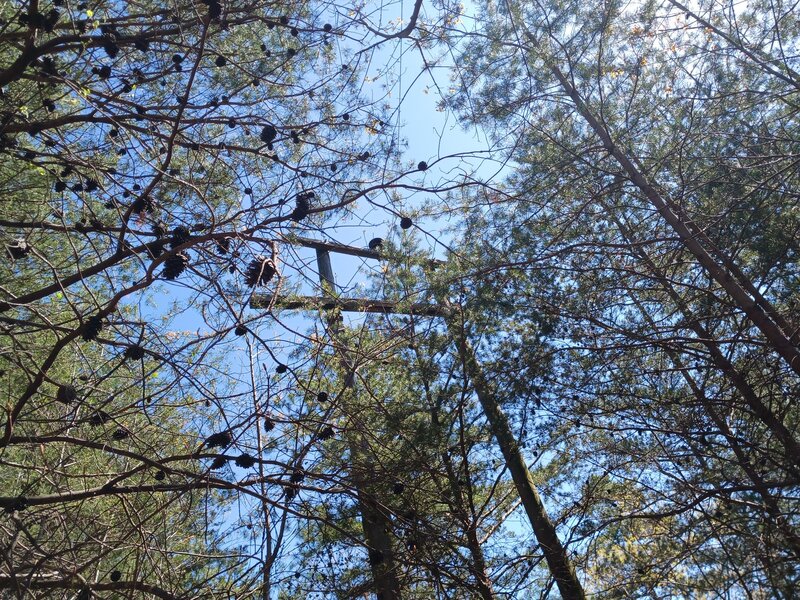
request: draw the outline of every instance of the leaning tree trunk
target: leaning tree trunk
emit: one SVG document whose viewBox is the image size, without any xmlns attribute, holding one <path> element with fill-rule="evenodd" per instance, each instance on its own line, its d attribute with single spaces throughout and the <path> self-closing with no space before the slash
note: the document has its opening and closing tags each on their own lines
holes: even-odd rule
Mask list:
<svg viewBox="0 0 800 600">
<path fill-rule="evenodd" d="M 445 317 L 448 329 L 455 342 L 466 373 L 472 381 L 492 433 L 502 453 L 538 542 L 542 550 L 549 569 L 564 600 L 583 600 L 586 596 L 565 548 L 559 540 L 555 526 L 549 517 L 512 431 L 507 417 L 498 402 L 495 391 L 484 375 L 473 348 L 466 336 L 462 325 L 455 320 L 452 314 Z"/>
<path fill-rule="evenodd" d="M 621 167 L 631 181 L 644 195 L 656 210 L 679 237 L 684 246 L 717 283 L 725 290 L 732 301 L 764 336 L 769 346 L 783 358 L 794 372 L 800 375 L 800 351 L 794 342 L 794 332 L 790 325 L 724 251 L 716 246 L 712 240 L 686 215 L 680 207 L 658 191 L 657 186 L 638 169 L 631 158 L 616 144 L 611 135 L 566 76 L 554 63 L 550 62 L 549 69 L 573 103 L 578 112 L 602 142 L 605 148 Z"/>
<path fill-rule="evenodd" d="M 333 276 L 327 252 L 329 250 L 362 257 L 380 259 L 379 253 L 339 245 L 328 247 L 315 241 L 307 244 L 317 250 L 318 265 L 324 295 L 320 297 L 304 297 L 289 303 L 278 297 L 254 297 L 251 301 L 254 307 L 273 305 L 285 308 L 337 308 L 344 310 L 390 314 L 402 312 L 443 317 L 455 342 L 466 373 L 472 381 L 491 430 L 502 453 L 549 569 L 564 600 L 585 600 L 585 593 L 565 548 L 559 540 L 555 526 L 549 517 L 514 436 L 507 418 L 497 400 L 494 389 L 484 376 L 480 365 L 460 323 L 455 320 L 453 313 L 442 299 L 438 298 L 439 305 L 419 305 L 403 310 L 393 301 L 377 302 L 365 299 L 341 300 L 326 292 L 333 290 Z M 385 585 L 386 593 L 382 600 L 393 600 L 401 596 L 390 554 L 383 557 L 382 569 L 372 569 L 376 585 Z M 373 527 L 369 517 L 363 518 L 370 510 L 369 502 L 360 503 L 366 541 L 372 549 L 391 548 L 382 537 L 386 535 L 387 527 Z M 390 577 L 386 580 L 381 578 L 384 573 Z M 432 261 L 430 266 L 435 266 L 438 262 Z"/>
<path fill-rule="evenodd" d="M 702 319 L 695 314 L 675 289 L 664 272 L 658 267 L 641 245 L 636 243 L 630 229 L 617 218 L 609 207 L 603 204 L 623 237 L 630 246 L 632 253 L 642 261 L 650 277 L 654 279 L 670 297 L 680 311 L 688 328 L 694 332 L 698 342 L 706 348 L 714 363 L 720 371 L 734 386 L 754 414 L 775 436 L 781 443 L 790 462 L 791 470 L 795 472 L 800 462 L 800 445 L 792 432 L 784 423 L 759 397 L 746 378 L 724 354 L 719 347 L 719 343 L 708 329 L 702 325 Z"/>
</svg>

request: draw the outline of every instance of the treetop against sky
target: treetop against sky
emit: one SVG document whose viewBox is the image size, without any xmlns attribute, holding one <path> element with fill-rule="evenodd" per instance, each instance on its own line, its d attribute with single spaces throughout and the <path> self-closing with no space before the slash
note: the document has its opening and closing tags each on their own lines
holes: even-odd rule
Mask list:
<svg viewBox="0 0 800 600">
<path fill-rule="evenodd" d="M 164 3 L 43 0 L 0 4 L 0 243 L 7 259 L 0 264 L 0 504 L 1 594 L 22 598 L 548 598 L 792 598 L 799 584 L 798 284 L 798 12 L 782 2 L 425 2 L 362 3 L 187 0 Z"/>
</svg>

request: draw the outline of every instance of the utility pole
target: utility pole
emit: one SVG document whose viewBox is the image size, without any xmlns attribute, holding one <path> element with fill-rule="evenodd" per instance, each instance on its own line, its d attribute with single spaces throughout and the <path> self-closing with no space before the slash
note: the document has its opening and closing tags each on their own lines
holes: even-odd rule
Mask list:
<svg viewBox="0 0 800 600">
<path fill-rule="evenodd" d="M 388 518 L 368 491 L 366 478 L 357 470 L 351 470 L 351 477 L 356 493 L 364 538 L 368 547 L 369 560 L 377 600 L 401 600 L 401 589 L 390 536 L 390 522 Z M 341 339 L 343 330 L 342 320 L 340 316 L 334 317 L 329 316 L 326 320 L 327 329 L 336 346 L 340 362 L 345 372 L 345 389 L 354 394 L 355 366 L 348 355 Z M 328 249 L 317 246 L 316 255 L 320 283 L 323 293 L 332 297 L 336 297 L 336 286 Z M 358 447 L 351 444 L 350 455 L 355 458 L 360 453 Z"/>
<path fill-rule="evenodd" d="M 398 306 L 395 302 L 364 299 L 338 299 L 333 291 L 334 282 L 328 250 L 367 258 L 382 259 L 378 252 L 308 240 L 297 241 L 302 244 L 315 247 L 324 295 L 320 297 L 305 297 L 283 300 L 279 298 L 254 296 L 251 305 L 255 308 L 272 304 L 275 308 L 298 309 L 312 309 L 316 307 L 346 311 L 391 314 L 412 314 L 417 316 L 442 317 L 457 346 L 464 370 L 472 382 L 491 431 L 502 453 L 548 567 L 564 600 L 585 600 L 585 594 L 574 567 L 545 508 L 506 416 L 498 401 L 496 391 L 487 379 L 461 324 L 457 319 L 458 313 L 443 300 L 436 304 L 417 304 L 407 308 Z M 369 520 L 365 518 L 362 506 L 362 523 L 367 541 L 371 545 L 381 543 L 380 538 L 374 542 L 368 537 L 379 533 L 368 526 Z M 326 286 L 330 286 L 330 292 L 326 292 Z"/>
</svg>

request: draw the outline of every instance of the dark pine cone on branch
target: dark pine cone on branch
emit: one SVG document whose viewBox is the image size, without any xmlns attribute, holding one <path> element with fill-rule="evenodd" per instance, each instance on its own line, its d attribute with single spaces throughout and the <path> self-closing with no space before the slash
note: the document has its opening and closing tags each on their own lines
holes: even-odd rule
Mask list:
<svg viewBox="0 0 800 600">
<path fill-rule="evenodd" d="M 162 276 L 168 280 L 175 280 L 183 273 L 189 262 L 189 257 L 185 254 L 181 252 L 167 258 L 164 263 L 164 267 L 162 271 Z"/>
<path fill-rule="evenodd" d="M 154 212 L 155 208 L 155 204 L 153 200 L 148 196 L 143 196 L 136 199 L 132 204 L 132 213 L 141 215 L 146 213 L 150 213 Z"/>
<path fill-rule="evenodd" d="M 256 459 L 250 455 L 246 453 L 241 455 L 235 459 L 235 464 L 242 468 L 249 468 L 253 467 L 256 463 Z"/>
<path fill-rule="evenodd" d="M 77 391 L 75 387 L 69 384 L 63 384 L 58 387 L 56 395 L 56 399 L 60 402 L 66 404 L 70 404 L 75 401 L 78 397 Z"/>
<path fill-rule="evenodd" d="M 210 470 L 218 470 L 224 467 L 227 461 L 227 458 L 223 456 L 216 456 L 212 462 L 210 466 Z"/>
<path fill-rule="evenodd" d="M 172 234 L 170 240 L 170 244 L 173 249 L 191 240 L 191 233 L 189 229 L 183 226 L 178 226 L 173 229 Z"/>
<path fill-rule="evenodd" d="M 315 192 L 300 192 L 295 199 L 296 204 L 295 208 L 291 214 L 291 218 L 296 222 L 299 222 L 308 216 L 310 209 L 310 202 L 315 196 Z"/>
<path fill-rule="evenodd" d="M 124 440 L 130 436 L 130 432 L 125 426 L 119 426 L 111 435 L 112 439 L 118 441 Z"/>
<path fill-rule="evenodd" d="M 144 348 L 138 345 L 131 345 L 125 349 L 123 354 L 125 359 L 137 360 L 141 360 L 145 356 L 145 352 Z"/>
<path fill-rule="evenodd" d="M 96 339 L 103 327 L 103 318 L 99 315 L 93 315 L 86 320 L 82 328 L 81 334 L 83 339 L 86 341 L 90 341 Z"/>
<path fill-rule="evenodd" d="M 275 127 L 270 124 L 266 124 L 263 128 L 260 135 L 260 139 L 266 144 L 270 144 L 274 141 L 277 136 L 277 131 Z"/>
<path fill-rule="evenodd" d="M 11 243 L 6 245 L 7 252 L 14 260 L 18 260 L 23 258 L 27 256 L 31 250 L 31 248 L 24 239 L 19 239 Z"/>
<path fill-rule="evenodd" d="M 215 247 L 218 254 L 223 255 L 227 254 L 230 248 L 231 237 L 224 237 L 226 238 L 219 239 L 215 241 Z"/>
<path fill-rule="evenodd" d="M 98 410 L 89 417 L 89 421 L 90 425 L 95 426 L 100 426 L 110 421 L 113 418 L 108 413 L 102 410 Z"/>
<path fill-rule="evenodd" d="M 259 285 L 266 286 L 276 273 L 275 265 L 271 260 L 263 256 L 257 256 L 249 265 L 245 273 L 245 279 L 247 284 L 252 287 Z"/>
<path fill-rule="evenodd" d="M 205 446 L 209 448 L 220 447 L 224 448 L 231 444 L 232 438 L 230 432 L 224 431 L 210 435 L 205 441 Z"/>
</svg>

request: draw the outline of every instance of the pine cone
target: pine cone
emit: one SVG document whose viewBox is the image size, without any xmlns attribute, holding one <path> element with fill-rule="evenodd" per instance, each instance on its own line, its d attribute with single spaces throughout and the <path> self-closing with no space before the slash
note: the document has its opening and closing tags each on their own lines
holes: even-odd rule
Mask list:
<svg viewBox="0 0 800 600">
<path fill-rule="evenodd" d="M 58 387 L 56 395 L 56 400 L 65 404 L 70 404 L 75 401 L 78 397 L 77 391 L 75 387 L 69 384 L 63 384 Z"/>
<path fill-rule="evenodd" d="M 107 39 L 103 42 L 102 47 L 106 53 L 111 59 L 116 58 L 119 52 L 119 46 L 113 39 Z"/>
<path fill-rule="evenodd" d="M 93 315 L 87 319 L 82 328 L 82 338 L 86 341 L 90 341 L 96 339 L 103 327 L 103 319 L 98 315 Z"/>
<path fill-rule="evenodd" d="M 189 229 L 183 226 L 178 226 L 173 229 L 172 235 L 170 240 L 170 244 L 173 249 L 187 242 L 191 239 L 191 233 Z"/>
<path fill-rule="evenodd" d="M 121 426 L 115 430 L 111 435 L 112 439 L 119 441 L 126 439 L 131 434 L 127 428 Z"/>
<path fill-rule="evenodd" d="M 297 485 L 288 485 L 284 487 L 284 494 L 287 501 L 291 501 L 296 497 L 298 489 Z"/>
<path fill-rule="evenodd" d="M 17 260 L 21 259 L 27 256 L 30 252 L 31 248 L 24 239 L 19 239 L 10 244 L 6 245 L 7 252 L 11 257 L 12 259 Z"/>
<path fill-rule="evenodd" d="M 141 360 L 145 355 L 145 349 L 138 345 L 131 345 L 126 348 L 123 354 L 125 359 L 137 360 Z"/>
<path fill-rule="evenodd" d="M 89 421 L 90 425 L 95 426 L 99 426 L 104 424 L 111 420 L 111 416 L 106 412 L 102 410 L 99 410 L 90 416 Z"/>
<path fill-rule="evenodd" d="M 292 220 L 298 222 L 307 217 L 310 209 L 310 200 L 315 197 L 315 192 L 301 192 L 295 197 L 296 205 L 291 215 Z"/>
<path fill-rule="evenodd" d="M 256 459 L 248 454 L 243 454 L 235 459 L 235 464 L 242 468 L 249 468 L 253 467 L 256 463 Z"/>
<path fill-rule="evenodd" d="M 217 0 L 212 0 L 207 3 L 208 9 L 208 15 L 211 20 L 215 20 L 220 18 L 222 14 L 222 7 L 221 3 Z"/>
<path fill-rule="evenodd" d="M 264 126 L 260 135 L 260 139 L 265 143 L 269 144 L 274 141 L 277 135 L 277 130 L 272 124 L 268 124 Z"/>
<path fill-rule="evenodd" d="M 227 254 L 230 248 L 230 244 L 231 238 L 225 237 L 226 238 L 219 239 L 215 241 L 215 247 L 218 254 L 223 255 Z"/>
<path fill-rule="evenodd" d="M 252 287 L 259 285 L 266 286 L 275 274 L 276 270 L 272 261 L 263 256 L 257 256 L 249 265 L 245 273 L 245 279 L 247 284 Z"/>
<path fill-rule="evenodd" d="M 147 196 L 143 196 L 138 198 L 133 202 L 132 207 L 132 212 L 141 215 L 147 213 L 152 213 L 155 209 L 155 203 L 151 197 Z"/>
<path fill-rule="evenodd" d="M 183 273 L 189 262 L 189 257 L 183 253 L 178 253 L 166 259 L 162 273 L 163 277 L 168 280 L 175 280 Z"/>
<path fill-rule="evenodd" d="M 223 432 L 215 433 L 210 436 L 205 440 L 205 444 L 208 448 L 221 447 L 226 447 L 231 444 L 232 440 L 231 434 L 226 431 Z"/>
</svg>

